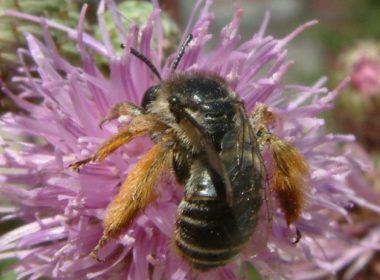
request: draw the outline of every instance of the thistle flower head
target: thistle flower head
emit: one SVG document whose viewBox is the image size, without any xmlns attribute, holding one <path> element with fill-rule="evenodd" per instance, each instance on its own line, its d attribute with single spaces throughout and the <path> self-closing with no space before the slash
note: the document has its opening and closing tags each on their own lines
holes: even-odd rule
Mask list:
<svg viewBox="0 0 380 280">
<path fill-rule="evenodd" d="M 353 133 L 361 144 L 369 151 L 379 153 L 380 149 L 380 141 L 377 133 L 380 128 L 380 124 L 378 120 L 380 117 L 380 48 L 377 42 L 373 41 L 363 41 L 358 43 L 353 47 L 342 54 L 339 59 L 340 70 L 335 71 L 335 75 L 339 76 L 348 74 L 352 77 L 349 89 L 337 99 L 334 111 L 334 117 L 333 121 L 340 129 L 346 133 Z"/>
<path fill-rule="evenodd" d="M 275 134 L 288 140 L 304 155 L 312 172 L 307 193 L 307 206 L 297 226 L 303 237 L 297 245 L 291 242 L 296 230 L 288 225 L 273 199 L 272 221 L 268 230 L 268 220 L 264 219 L 262 228 L 266 228 L 267 239 L 262 247 L 263 236 L 258 228 L 244 252 L 228 265 L 207 273 L 196 272 L 172 250 L 170 243 L 173 233 L 177 206 L 183 195 L 183 190 L 170 175 L 164 177 L 157 188 L 159 192 L 157 200 L 140 213 L 119 239 L 109 243 L 102 249 L 101 256 L 104 261 L 99 263 L 88 255 L 100 238 L 105 210 L 133 166 L 151 146 L 149 139 L 139 138 L 114 153 L 103 162 L 86 166 L 79 174 L 68 169 L 68 165 L 91 154 L 103 141 L 116 132 L 126 120 L 121 118 L 101 128 L 97 125 L 115 103 L 129 101 L 139 105 L 146 89 L 158 82 L 146 65 L 126 51 L 119 57 L 111 43 L 101 13 L 98 24 L 104 38 L 100 41 L 83 32 L 85 9 L 81 13 L 77 29 L 73 30 L 58 23 L 11 11 L 7 15 L 40 22 L 44 33 L 44 42 L 40 41 L 30 34 L 26 34 L 28 49 L 18 50 L 25 75 L 15 78 L 24 92 L 17 97 L 3 86 L 3 90 L 24 112 L 16 114 L 6 113 L 0 119 L 1 127 L 9 136 L 4 136 L 1 142 L 3 153 L 0 159 L 1 167 L 6 168 L 2 176 L 1 194 L 14 206 L 1 208 L 2 220 L 19 219 L 26 221 L 24 225 L 0 237 L 0 259 L 18 258 L 16 269 L 20 278 L 30 276 L 34 279 L 41 277 L 69 279 L 108 279 L 113 278 L 146 279 L 189 279 L 195 275 L 200 279 L 237 279 L 246 273 L 244 268 L 248 262 L 264 275 L 280 275 L 292 277 L 293 271 L 287 268 L 306 259 L 320 269 L 333 273 L 341 267 L 327 267 L 320 256 L 325 248 L 314 248 L 321 241 L 343 237 L 335 216 L 349 218 L 348 209 L 355 205 L 380 212 L 362 193 L 369 188 L 364 184 L 360 190 L 350 187 L 347 181 L 357 162 L 338 150 L 336 144 L 354 140 L 351 136 L 325 134 L 323 120 L 318 117 L 321 112 L 331 108 L 331 103 L 348 80 L 331 92 L 323 87 L 323 78 L 311 86 L 285 85 L 282 79 L 292 63 L 287 57 L 286 44 L 314 22 L 305 23 L 285 37 L 275 38 L 265 34 L 269 18 L 266 14 L 259 30 L 246 41 L 241 41 L 238 29 L 243 10 L 236 8 L 231 21 L 219 34 L 210 35 L 208 29 L 213 19 L 210 1 L 197 1 L 188 26 L 182 34 L 192 33 L 194 37 L 177 68 L 179 72 L 200 70 L 217 74 L 225 78 L 232 89 L 244 100 L 247 111 L 251 111 L 257 102 L 265 103 L 277 117 L 272 129 Z M 105 3 L 118 29 L 121 42 L 140 51 L 156 65 L 164 79 L 171 75 L 170 67 L 177 51 L 164 60 L 162 27 L 159 8 L 154 0 L 153 12 L 143 26 L 132 25 L 128 30 L 124 30 L 122 17 L 112 1 L 101 1 L 101 5 Z M 48 27 L 63 30 L 76 42 L 82 61 L 82 67 L 73 66 L 60 55 L 50 37 Z M 106 78 L 97 67 L 93 54 L 109 61 L 110 73 Z M 207 52 L 205 46 L 212 36 L 218 36 L 218 47 Z M 25 63 L 25 58 L 31 58 L 35 62 L 31 65 Z"/>
<path fill-rule="evenodd" d="M 341 55 L 340 60 L 346 70 L 352 77 L 351 84 L 353 88 L 358 93 L 364 96 L 372 96 L 380 93 L 380 48 L 375 42 L 369 41 L 365 41 L 363 42 L 357 43 L 355 47 L 347 51 Z"/>
</svg>

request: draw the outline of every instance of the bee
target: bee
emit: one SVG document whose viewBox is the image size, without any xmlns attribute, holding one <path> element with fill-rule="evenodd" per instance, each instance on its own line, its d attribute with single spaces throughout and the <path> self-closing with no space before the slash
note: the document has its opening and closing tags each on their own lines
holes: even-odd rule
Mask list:
<svg viewBox="0 0 380 280">
<path fill-rule="evenodd" d="M 154 199 L 153 190 L 161 174 L 166 170 L 173 170 L 177 181 L 184 186 L 184 196 L 178 207 L 173 243 L 181 256 L 195 269 L 205 271 L 225 265 L 241 252 L 244 246 L 254 233 L 259 219 L 259 212 L 264 200 L 263 191 L 267 181 L 262 153 L 267 146 L 273 161 L 273 177 L 270 184 L 271 191 L 277 195 L 288 225 L 298 221 L 304 206 L 303 186 L 308 173 L 307 164 L 299 152 L 289 143 L 273 135 L 267 127 L 276 118 L 264 104 L 257 104 L 253 113 L 249 115 L 245 109 L 243 100 L 229 87 L 227 82 L 219 75 L 203 72 L 174 73 L 187 47 L 193 36 L 189 34 L 173 63 L 171 76 L 163 82 L 158 71 L 149 59 L 135 49 L 131 49 L 131 53 L 147 65 L 161 82 L 146 90 L 140 106 L 128 102 L 115 105 L 108 116 L 101 121 L 100 125 L 126 114 L 131 117 L 130 123 L 107 141 L 90 157 L 69 165 L 73 169 L 78 171 L 82 166 L 91 162 L 100 162 L 121 146 L 136 137 L 146 135 L 150 136 L 154 145 L 135 166 L 122 185 L 118 194 L 108 206 L 103 224 L 103 234 L 91 255 L 97 258 L 100 249 L 111 239 L 118 238 L 126 227 L 132 222 L 134 217 Z"/>
</svg>

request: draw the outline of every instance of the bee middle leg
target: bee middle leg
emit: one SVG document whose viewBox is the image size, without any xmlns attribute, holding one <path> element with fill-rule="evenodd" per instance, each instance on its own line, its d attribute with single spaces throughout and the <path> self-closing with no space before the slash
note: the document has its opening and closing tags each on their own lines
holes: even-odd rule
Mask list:
<svg viewBox="0 0 380 280">
<path fill-rule="evenodd" d="M 101 145 L 95 153 L 91 156 L 83 160 L 70 164 L 69 167 L 78 172 L 80 168 L 84 165 L 93 162 L 99 162 L 103 160 L 110 154 L 123 145 L 127 143 L 136 137 L 154 133 L 155 132 L 160 132 L 165 131 L 168 127 L 159 121 L 157 117 L 151 114 L 141 114 L 134 117 L 128 125 Z"/>
</svg>

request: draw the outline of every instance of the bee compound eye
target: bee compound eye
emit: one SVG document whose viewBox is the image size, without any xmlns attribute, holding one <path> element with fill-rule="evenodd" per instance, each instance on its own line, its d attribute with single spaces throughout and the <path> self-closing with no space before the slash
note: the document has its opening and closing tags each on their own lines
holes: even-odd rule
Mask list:
<svg viewBox="0 0 380 280">
<path fill-rule="evenodd" d="M 147 109 L 147 108 L 151 103 L 157 99 L 158 92 L 160 88 L 160 85 L 156 85 L 147 89 L 145 93 L 141 102 L 141 107 L 143 107 L 146 111 Z"/>
</svg>

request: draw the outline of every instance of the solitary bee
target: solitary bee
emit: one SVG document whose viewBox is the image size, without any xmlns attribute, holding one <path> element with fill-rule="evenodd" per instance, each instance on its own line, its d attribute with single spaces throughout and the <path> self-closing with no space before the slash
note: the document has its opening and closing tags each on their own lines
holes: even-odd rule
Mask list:
<svg viewBox="0 0 380 280">
<path fill-rule="evenodd" d="M 146 207 L 153 198 L 153 189 L 163 171 L 169 169 L 173 170 L 177 181 L 184 186 L 184 196 L 179 205 L 174 235 L 174 243 L 180 255 L 196 269 L 204 271 L 225 265 L 237 255 L 251 236 L 258 222 L 260 208 L 263 202 L 263 190 L 266 184 L 262 153 L 267 145 L 273 160 L 273 175 L 270 181 L 271 191 L 276 193 L 288 224 L 294 223 L 300 216 L 304 203 L 303 188 L 308 172 L 307 166 L 302 156 L 289 143 L 274 136 L 267 127 L 274 119 L 274 115 L 264 104 L 258 104 L 252 115 L 247 114 L 242 99 L 231 89 L 223 78 L 217 75 L 203 72 L 174 73 L 192 37 L 190 34 L 182 46 L 172 66 L 172 75 L 163 82 L 155 66 L 142 54 L 131 48 L 131 53 L 145 63 L 162 82 L 147 89 L 140 106 L 129 103 L 116 104 L 101 124 L 126 114 L 132 118 L 130 123 L 107 141 L 90 157 L 70 165 L 75 171 L 87 163 L 101 161 L 118 148 L 138 136 L 149 135 L 154 143 L 153 147 L 136 165 L 127 177 L 118 194 L 108 207 L 104 221 L 104 230 L 101 238 L 91 254 L 96 257 L 99 251 L 109 239 L 120 237 L 121 233 L 131 222 L 138 212 Z"/>
</svg>

